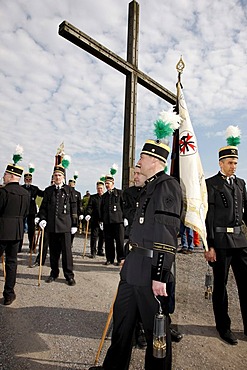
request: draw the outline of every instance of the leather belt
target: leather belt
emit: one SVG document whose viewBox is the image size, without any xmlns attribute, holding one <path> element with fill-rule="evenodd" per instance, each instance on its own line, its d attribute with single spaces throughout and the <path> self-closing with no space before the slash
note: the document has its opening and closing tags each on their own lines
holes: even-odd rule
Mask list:
<svg viewBox="0 0 247 370">
<path fill-rule="evenodd" d="M 226 233 L 239 234 L 241 231 L 241 227 L 239 226 L 235 226 L 237 227 L 216 227 L 216 232 L 222 232 Z"/>
<path fill-rule="evenodd" d="M 153 250 L 147 249 L 139 246 L 135 243 L 130 243 L 129 246 L 130 246 L 130 250 L 135 253 L 142 255 L 146 257 L 152 258 L 153 256 Z"/>
</svg>

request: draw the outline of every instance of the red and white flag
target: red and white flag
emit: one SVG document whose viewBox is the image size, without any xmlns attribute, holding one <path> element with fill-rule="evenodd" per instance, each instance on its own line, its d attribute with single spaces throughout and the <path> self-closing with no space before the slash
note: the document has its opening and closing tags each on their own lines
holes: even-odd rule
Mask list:
<svg viewBox="0 0 247 370">
<path fill-rule="evenodd" d="M 205 178 L 198 150 L 197 142 L 185 101 L 180 82 L 177 83 L 178 110 L 181 121 L 179 129 L 179 170 L 180 184 L 182 189 L 184 206 L 182 217 L 182 222 L 187 226 L 198 232 L 201 237 L 203 243 L 206 250 L 208 249 L 207 245 L 205 220 L 208 208 L 207 197 L 207 191 Z"/>
</svg>

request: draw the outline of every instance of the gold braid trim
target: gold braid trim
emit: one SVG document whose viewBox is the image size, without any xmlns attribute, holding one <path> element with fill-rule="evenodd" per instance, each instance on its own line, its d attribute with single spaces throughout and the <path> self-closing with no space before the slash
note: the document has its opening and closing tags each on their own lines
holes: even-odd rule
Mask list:
<svg viewBox="0 0 247 370">
<path fill-rule="evenodd" d="M 176 250 L 176 247 L 169 245 L 158 243 L 154 243 L 153 248 L 154 251 L 172 253 L 170 254 L 175 254 Z"/>
</svg>

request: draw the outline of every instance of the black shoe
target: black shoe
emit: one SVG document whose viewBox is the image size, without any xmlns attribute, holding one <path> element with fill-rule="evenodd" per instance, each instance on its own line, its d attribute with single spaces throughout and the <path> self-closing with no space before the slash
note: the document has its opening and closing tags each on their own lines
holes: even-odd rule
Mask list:
<svg viewBox="0 0 247 370">
<path fill-rule="evenodd" d="M 178 253 L 187 254 L 188 253 L 188 249 L 184 248 L 181 248 L 178 252 Z"/>
<path fill-rule="evenodd" d="M 74 279 L 75 278 L 71 278 L 67 280 L 69 286 L 73 286 L 77 284 L 76 283 Z"/>
<path fill-rule="evenodd" d="M 219 334 L 222 339 L 228 343 L 232 345 L 237 345 L 238 343 L 238 341 L 235 336 L 231 331 L 229 328 L 226 332 L 222 333 L 220 332 Z"/>
<path fill-rule="evenodd" d="M 98 252 L 97 255 L 100 256 L 105 256 L 104 252 Z"/>
<path fill-rule="evenodd" d="M 95 254 L 91 254 L 89 257 L 89 258 L 94 259 L 96 257 Z"/>
<path fill-rule="evenodd" d="M 104 370 L 103 366 L 92 366 L 94 367 L 91 367 L 87 370 Z"/>
<path fill-rule="evenodd" d="M 11 305 L 14 300 L 16 299 L 16 295 L 13 295 L 9 297 L 5 297 L 4 300 L 4 305 Z"/>
<path fill-rule="evenodd" d="M 172 341 L 175 342 L 180 342 L 183 337 L 183 335 L 179 332 L 176 330 L 172 328 L 170 328 L 171 338 Z"/>
<path fill-rule="evenodd" d="M 110 265 L 112 263 L 109 261 L 107 261 L 103 264 L 106 265 Z"/>
<path fill-rule="evenodd" d="M 46 279 L 48 280 L 45 280 L 46 283 L 50 283 L 55 281 L 55 278 L 52 276 L 50 276 Z"/>
</svg>

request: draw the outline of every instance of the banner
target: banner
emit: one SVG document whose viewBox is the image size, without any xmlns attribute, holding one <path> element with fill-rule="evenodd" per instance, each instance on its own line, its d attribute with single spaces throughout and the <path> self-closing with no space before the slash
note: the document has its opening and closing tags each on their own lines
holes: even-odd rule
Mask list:
<svg viewBox="0 0 247 370">
<path fill-rule="evenodd" d="M 181 120 L 179 131 L 179 174 L 181 189 L 182 187 L 184 205 L 182 217 L 182 222 L 187 226 L 198 232 L 201 237 L 203 243 L 206 250 L 208 250 L 206 236 L 206 231 L 205 220 L 208 208 L 207 197 L 207 189 L 203 170 L 198 150 L 197 142 L 185 101 L 180 81 L 177 85 L 178 110 Z"/>
</svg>

